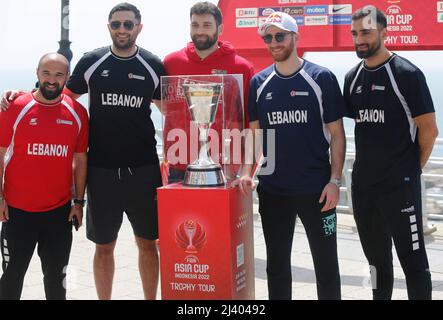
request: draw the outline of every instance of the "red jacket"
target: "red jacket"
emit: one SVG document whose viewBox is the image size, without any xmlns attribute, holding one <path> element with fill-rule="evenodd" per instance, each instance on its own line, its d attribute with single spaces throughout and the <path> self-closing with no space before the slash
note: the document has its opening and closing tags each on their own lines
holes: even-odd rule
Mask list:
<svg viewBox="0 0 443 320">
<path fill-rule="evenodd" d="M 243 74 L 244 102 L 245 111 L 244 114 L 246 127 L 248 125 L 247 116 L 247 101 L 249 93 L 249 82 L 254 74 L 254 70 L 251 62 L 240 56 L 236 52 L 232 44 L 226 41 L 218 41 L 219 49 L 214 52 L 203 60 L 197 54 L 193 43 L 189 42 L 185 48 L 167 55 L 164 60 L 164 65 L 168 76 L 181 75 L 194 75 L 217 74 Z"/>
<path fill-rule="evenodd" d="M 248 127 L 248 123 L 247 101 L 249 93 L 249 83 L 254 73 L 253 65 L 247 60 L 237 54 L 234 48 L 229 42 L 223 41 L 218 41 L 219 48 L 203 60 L 197 54 L 193 43 L 189 42 L 185 48 L 167 55 L 164 60 L 165 69 L 168 76 L 184 75 L 239 74 L 243 74 L 243 104 L 244 108 L 243 112 L 244 122 L 241 126 Z M 186 104 L 182 101 L 164 101 L 164 107 L 163 113 L 166 117 L 164 128 L 164 134 L 165 156 L 170 146 L 176 142 L 167 141 L 166 136 L 169 130 L 176 128 L 184 129 L 187 134 L 188 139 L 187 146 L 188 146 L 187 163 L 193 162 L 194 157 L 190 157 L 189 130 L 189 125 L 190 119 Z M 221 127 L 220 120 L 216 121 L 211 128 L 221 132 Z M 220 107 L 217 112 L 217 118 L 220 119 L 222 109 Z M 186 165 L 182 164 L 174 167 L 178 168 L 185 169 Z M 172 120 L 167 120 L 173 111 L 175 115 Z M 224 99 L 236 100 L 235 96 L 229 96 Z M 227 82 L 228 86 L 234 84 Z M 222 146 L 220 144 L 220 155 Z M 229 88 L 225 88 L 225 91 Z"/>
</svg>

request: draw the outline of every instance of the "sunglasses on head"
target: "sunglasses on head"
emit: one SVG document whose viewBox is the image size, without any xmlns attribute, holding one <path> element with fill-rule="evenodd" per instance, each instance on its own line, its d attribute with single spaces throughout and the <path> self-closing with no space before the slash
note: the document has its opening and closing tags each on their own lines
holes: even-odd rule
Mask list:
<svg viewBox="0 0 443 320">
<path fill-rule="evenodd" d="M 120 22 L 122 21 L 114 21 L 110 22 L 110 26 L 112 30 L 118 30 L 121 26 L 123 24 L 124 29 L 128 31 L 134 30 L 133 29 L 136 24 L 134 22 L 127 20 L 129 21 Z"/>
<path fill-rule="evenodd" d="M 291 32 L 283 33 L 284 32 L 279 32 L 274 35 L 268 34 L 262 37 L 264 42 L 267 44 L 269 44 L 271 43 L 273 38 L 275 38 L 276 42 L 279 43 L 284 41 L 286 35 L 291 34 Z"/>
</svg>

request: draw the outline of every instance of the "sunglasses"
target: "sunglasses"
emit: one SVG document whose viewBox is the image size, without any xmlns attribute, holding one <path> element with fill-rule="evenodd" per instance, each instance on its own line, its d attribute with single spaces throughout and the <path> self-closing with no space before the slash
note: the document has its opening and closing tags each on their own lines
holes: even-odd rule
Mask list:
<svg viewBox="0 0 443 320">
<path fill-rule="evenodd" d="M 119 21 L 114 21 L 110 22 L 110 26 L 112 30 L 118 30 L 121 26 L 123 24 L 124 29 L 128 31 L 132 31 L 133 30 L 135 25 L 139 25 L 131 21 L 128 20 L 123 22 Z"/>
<path fill-rule="evenodd" d="M 284 33 L 282 32 L 278 32 L 280 33 L 276 33 L 274 36 L 270 34 L 268 34 L 262 37 L 264 42 L 267 44 L 269 44 L 271 43 L 273 38 L 275 38 L 276 42 L 279 43 L 283 42 L 285 38 L 286 35 L 291 34 L 291 32 Z"/>
</svg>

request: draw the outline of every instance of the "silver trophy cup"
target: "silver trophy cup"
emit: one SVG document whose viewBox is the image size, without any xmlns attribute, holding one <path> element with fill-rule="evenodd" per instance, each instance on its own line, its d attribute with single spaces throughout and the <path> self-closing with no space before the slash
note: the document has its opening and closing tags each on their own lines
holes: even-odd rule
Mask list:
<svg viewBox="0 0 443 320">
<path fill-rule="evenodd" d="M 198 159 L 191 164 L 187 166 L 184 179 L 183 185 L 195 187 L 209 187 L 224 186 L 226 182 L 221 166 L 213 161 L 210 156 L 208 150 L 208 139 L 210 126 L 215 120 L 219 99 L 223 85 L 220 83 L 199 83 L 197 84 L 183 84 L 184 95 L 189 108 L 191 120 L 198 126 L 199 134 L 199 150 Z"/>
</svg>

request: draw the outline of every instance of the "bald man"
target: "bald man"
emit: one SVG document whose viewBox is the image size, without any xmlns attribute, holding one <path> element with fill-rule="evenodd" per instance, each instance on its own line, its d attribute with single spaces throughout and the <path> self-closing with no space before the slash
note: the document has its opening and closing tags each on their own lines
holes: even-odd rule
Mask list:
<svg viewBox="0 0 443 320">
<path fill-rule="evenodd" d="M 66 289 L 63 283 L 71 249 L 73 221 L 77 227 L 81 225 L 83 216 L 83 203 L 77 199 L 83 199 L 86 181 L 88 136 L 88 116 L 85 108 L 73 99 L 61 93 L 69 75 L 69 63 L 64 57 L 56 53 L 48 53 L 41 58 L 37 70 L 37 75 L 39 87 L 37 91 L 22 95 L 11 103 L 8 112 L 0 113 L 0 183 L 0 197 L 1 247 L 3 275 L 0 280 L 0 300 L 18 300 L 21 296 L 24 277 L 36 246 L 41 260 L 46 298 L 53 300 L 66 300 Z M 75 199 L 71 205 L 73 179 L 75 188 Z"/>
</svg>

